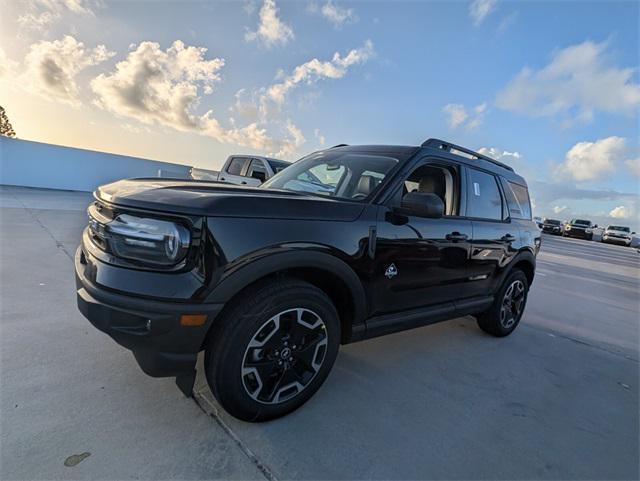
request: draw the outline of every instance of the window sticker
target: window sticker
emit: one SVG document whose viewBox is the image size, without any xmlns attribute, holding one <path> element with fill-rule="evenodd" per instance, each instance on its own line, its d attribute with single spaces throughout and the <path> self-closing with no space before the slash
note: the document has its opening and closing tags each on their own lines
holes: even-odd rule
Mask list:
<svg viewBox="0 0 640 481">
<path fill-rule="evenodd" d="M 480 187 L 479 183 L 475 182 L 473 184 L 474 188 L 474 192 L 475 196 L 480 196 Z"/>
</svg>

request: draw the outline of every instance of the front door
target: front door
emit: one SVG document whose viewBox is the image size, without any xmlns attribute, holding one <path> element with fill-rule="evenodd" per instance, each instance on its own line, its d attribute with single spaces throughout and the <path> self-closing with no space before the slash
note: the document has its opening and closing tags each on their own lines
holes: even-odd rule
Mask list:
<svg viewBox="0 0 640 481">
<path fill-rule="evenodd" d="M 458 216 L 462 199 L 460 192 L 465 180 L 461 178 L 461 168 L 455 164 L 438 161 L 424 161 L 402 181 L 397 194 L 382 211 L 377 227 L 372 315 L 388 313 L 434 305 L 466 297 L 464 286 L 467 280 L 472 232 L 472 222 Z M 411 191 L 437 194 L 443 201 L 446 209 L 442 218 L 425 218 L 414 216 L 399 216 L 392 213 L 401 203 L 402 196 Z"/>
</svg>

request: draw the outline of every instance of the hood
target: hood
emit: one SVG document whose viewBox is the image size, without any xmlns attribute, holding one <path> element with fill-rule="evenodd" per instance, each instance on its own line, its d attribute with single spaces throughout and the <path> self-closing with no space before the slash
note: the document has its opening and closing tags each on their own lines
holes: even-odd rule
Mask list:
<svg viewBox="0 0 640 481">
<path fill-rule="evenodd" d="M 123 180 L 101 186 L 93 193 L 96 199 L 119 206 L 171 213 L 206 216 L 323 220 L 351 221 L 356 219 L 365 207 L 362 203 L 345 201 L 308 194 L 282 190 L 272 190 L 228 184 L 217 182 L 149 178 Z"/>
</svg>

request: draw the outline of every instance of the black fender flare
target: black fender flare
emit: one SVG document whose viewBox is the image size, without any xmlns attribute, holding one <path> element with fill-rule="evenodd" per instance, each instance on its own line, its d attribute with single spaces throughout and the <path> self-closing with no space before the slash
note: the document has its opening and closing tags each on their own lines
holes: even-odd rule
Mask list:
<svg viewBox="0 0 640 481">
<path fill-rule="evenodd" d="M 342 280 L 346 286 L 352 301 L 354 314 L 352 324 L 358 324 L 364 322 L 367 302 L 364 288 L 357 274 L 346 262 L 331 254 L 315 250 L 301 249 L 269 254 L 253 260 L 228 276 L 223 278 L 207 297 L 205 303 L 226 303 L 239 292 L 246 287 L 262 278 L 284 271 L 297 268 L 310 268 L 322 270 Z"/>
<path fill-rule="evenodd" d="M 499 282 L 496 283 L 496 286 L 500 287 L 504 281 L 504 280 L 511 272 L 516 265 L 524 261 L 530 265 L 531 269 L 531 274 L 530 285 L 535 277 L 536 261 L 536 257 L 532 250 L 528 248 L 524 248 L 519 251 L 511 260 L 508 264 L 506 269 L 504 269 L 501 275 Z"/>
</svg>

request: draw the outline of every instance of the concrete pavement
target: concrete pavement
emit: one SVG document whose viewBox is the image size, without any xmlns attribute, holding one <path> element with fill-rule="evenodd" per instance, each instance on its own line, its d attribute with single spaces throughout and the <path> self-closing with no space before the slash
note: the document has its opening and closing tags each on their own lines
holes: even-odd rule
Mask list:
<svg viewBox="0 0 640 481">
<path fill-rule="evenodd" d="M 343 347 L 331 375 L 316 396 L 300 410 L 280 420 L 262 424 L 241 423 L 220 410 L 200 377 L 197 404 L 181 395 L 171 379 L 150 379 L 139 370 L 131 354 L 91 327 L 77 310 L 71 258 L 86 220 L 87 194 L 0 187 L 0 443 L 0 478 L 5 479 L 213 479 L 638 479 L 638 330 L 640 258 L 634 249 L 545 236 L 538 272 L 521 327 L 509 338 L 496 339 L 482 333 L 470 317 Z M 67 456 L 92 453 L 74 467 L 64 466 Z"/>
</svg>

